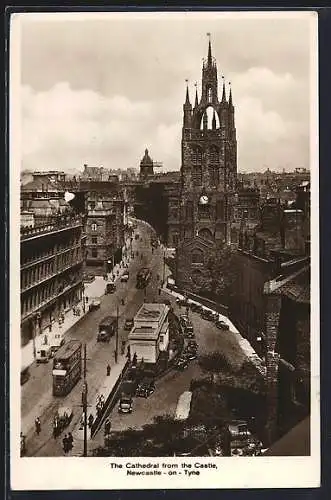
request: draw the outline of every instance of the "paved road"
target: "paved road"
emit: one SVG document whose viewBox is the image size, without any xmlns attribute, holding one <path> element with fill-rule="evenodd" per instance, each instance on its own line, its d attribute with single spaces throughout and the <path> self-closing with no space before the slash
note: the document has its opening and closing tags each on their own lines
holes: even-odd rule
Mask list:
<svg viewBox="0 0 331 500">
<path fill-rule="evenodd" d="M 128 428 L 139 428 L 148 423 L 152 423 L 155 416 L 162 415 L 167 415 L 174 416 L 176 409 L 179 397 L 184 391 L 189 390 L 191 380 L 207 374 L 201 370 L 197 360 L 191 362 L 188 368 L 184 372 L 173 370 L 156 383 L 156 390 L 148 399 L 142 398 L 134 398 L 133 410 L 132 414 L 119 414 L 117 405 L 113 410 L 110 416 L 113 431 L 117 431 L 124 430 Z M 237 341 L 235 334 L 229 331 L 220 330 L 212 323 L 201 318 L 200 315 L 194 312 L 189 312 L 190 317 L 194 326 L 195 336 L 199 346 L 198 353 L 200 355 L 217 351 L 222 352 L 233 366 L 240 367 L 243 362 L 246 358 Z M 96 447 L 103 444 L 103 430 L 100 430 L 98 434 L 90 445 L 90 447 Z M 175 313 L 179 315 L 185 313 L 185 308 L 179 308 L 175 303 L 175 299 L 169 296 L 174 305 Z"/>
<path fill-rule="evenodd" d="M 157 295 L 158 285 L 156 279 L 157 273 L 162 277 L 163 257 L 161 248 L 154 250 L 153 255 L 150 245 L 150 228 L 140 223 L 137 230 L 141 238 L 133 243 L 133 252 L 139 251 L 139 257 L 134 258 L 129 267 L 130 278 L 127 284 L 118 282 L 116 293 L 102 297 L 101 307 L 85 316 L 66 333 L 66 339 L 78 339 L 87 344 L 87 358 L 89 397 L 94 396 L 99 389 L 105 375 L 107 363 L 114 364 L 115 338 L 108 344 L 96 343 L 96 330 L 101 319 L 108 314 L 116 315 L 117 304 L 119 304 L 119 347 L 122 340 L 126 339 L 128 333 L 123 330 L 123 323 L 127 317 L 133 317 L 141 305 L 144 299 L 149 300 Z M 40 365 L 34 363 L 30 368 L 31 378 L 22 388 L 21 399 L 22 431 L 26 436 L 27 452 L 28 456 L 55 456 L 62 453 L 60 439 L 55 440 L 51 437 L 53 416 L 59 406 L 70 405 L 74 410 L 74 417 L 68 431 L 72 430 L 79 420 L 81 413 L 81 400 L 82 382 L 78 383 L 73 389 L 70 394 L 63 398 L 53 398 L 52 393 L 51 363 Z M 145 293 L 144 290 L 137 290 L 135 284 L 136 272 L 142 265 L 147 265 L 153 270 L 153 278 Z M 42 430 L 40 435 L 36 437 L 31 415 L 40 416 Z M 121 298 L 125 298 L 125 306 L 121 305 Z M 143 252 L 143 259 L 139 258 Z"/>
</svg>

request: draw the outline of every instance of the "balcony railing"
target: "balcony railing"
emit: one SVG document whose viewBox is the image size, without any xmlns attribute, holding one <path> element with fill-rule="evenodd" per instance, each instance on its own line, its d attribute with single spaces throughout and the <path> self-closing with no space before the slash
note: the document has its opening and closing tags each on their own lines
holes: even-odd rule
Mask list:
<svg viewBox="0 0 331 500">
<path fill-rule="evenodd" d="M 45 234 L 50 233 L 55 233 L 59 231 L 67 230 L 73 228 L 78 227 L 83 225 L 81 218 L 71 218 L 73 219 L 61 220 L 40 226 L 29 228 L 21 228 L 21 240 L 26 240 L 45 235 Z"/>
</svg>

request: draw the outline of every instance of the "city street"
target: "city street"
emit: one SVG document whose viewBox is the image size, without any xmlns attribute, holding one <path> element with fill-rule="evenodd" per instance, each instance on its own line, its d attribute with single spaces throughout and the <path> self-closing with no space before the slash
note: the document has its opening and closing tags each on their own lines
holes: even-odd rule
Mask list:
<svg viewBox="0 0 331 500">
<path fill-rule="evenodd" d="M 115 338 L 108 344 L 97 343 L 96 336 L 99 322 L 106 315 L 116 315 L 117 305 L 119 309 L 119 347 L 122 340 L 126 340 L 128 332 L 123 331 L 123 324 L 126 318 L 134 316 L 145 298 L 150 301 L 157 293 L 158 285 L 156 281 L 157 274 L 162 277 L 163 267 L 163 254 L 161 248 L 154 250 L 153 255 L 150 246 L 150 228 L 142 223 L 137 230 L 140 235 L 139 240 L 133 240 L 133 249 L 135 257 L 129 265 L 130 277 L 127 283 L 117 282 L 117 291 L 113 294 L 102 296 L 100 309 L 90 312 L 71 328 L 66 334 L 66 339 L 78 339 L 87 345 L 87 376 L 90 399 L 99 391 L 106 372 L 106 364 L 114 365 Z M 39 364 L 33 363 L 30 368 L 31 377 L 27 383 L 22 386 L 21 399 L 22 431 L 26 436 L 27 455 L 51 456 L 63 454 L 59 437 L 57 442 L 52 437 L 52 419 L 59 406 L 67 405 L 73 407 L 74 415 L 68 431 L 75 427 L 82 413 L 81 402 L 82 381 L 78 383 L 65 398 L 53 398 L 52 393 L 52 361 L 47 364 Z M 136 289 L 135 282 L 137 270 L 144 265 L 148 265 L 152 269 L 153 277 L 146 291 Z M 36 436 L 34 428 L 34 420 L 39 415 L 41 420 L 41 435 Z M 126 305 L 120 305 L 123 298 Z M 139 258 L 135 255 L 138 250 Z"/>
<path fill-rule="evenodd" d="M 133 412 L 130 414 L 120 414 L 116 405 L 110 416 L 113 431 L 117 431 L 126 429 L 130 427 L 134 428 L 138 428 L 153 421 L 154 417 L 160 415 L 167 415 L 174 416 L 176 409 L 179 397 L 183 392 L 189 390 L 191 380 L 206 375 L 201 369 L 197 360 L 191 362 L 188 368 L 183 372 L 174 370 L 169 373 L 156 382 L 156 390 L 148 399 L 142 398 L 134 398 Z M 231 364 L 238 369 L 246 358 L 237 341 L 235 334 L 229 331 L 224 331 L 217 328 L 212 322 L 202 319 L 200 315 L 190 311 L 189 315 L 194 327 L 195 337 L 199 346 L 198 350 L 198 354 L 205 354 L 217 351 L 224 353 Z M 175 298 L 167 294 L 173 305 L 176 315 L 184 314 L 186 310 L 184 307 L 178 307 L 175 301 Z M 94 440 L 95 446 L 103 444 L 103 430 L 101 430 Z"/>
<path fill-rule="evenodd" d="M 152 252 L 150 244 L 151 229 L 145 223 L 139 223 L 137 231 L 140 236 L 139 240 L 134 239 L 133 248 L 135 255 L 129 266 L 130 276 L 128 283 L 117 282 L 117 292 L 102 297 L 100 309 L 90 312 L 71 328 L 66 335 L 66 339 L 78 339 L 87 344 L 87 376 L 89 396 L 90 401 L 98 392 L 102 393 L 102 385 L 106 372 L 107 363 L 114 366 L 115 338 L 108 344 L 96 343 L 97 328 L 100 321 L 106 315 L 116 315 L 117 307 L 119 308 L 119 347 L 129 332 L 124 332 L 123 325 L 126 318 L 133 317 L 144 300 L 149 301 L 158 297 L 158 289 L 157 274 L 161 280 L 163 276 L 163 251 L 162 246 Z M 30 369 L 32 378 L 22 387 L 22 429 L 27 438 L 27 456 L 54 456 L 63 455 L 62 446 L 62 435 L 55 440 L 52 436 L 52 419 L 58 407 L 65 405 L 72 407 L 75 416 L 66 431 L 74 431 L 82 414 L 81 399 L 82 385 L 83 381 L 79 382 L 65 398 L 53 398 L 52 393 L 52 362 L 45 365 L 33 364 Z M 198 377 L 203 374 L 197 360 L 192 362 L 184 372 L 173 370 L 157 381 L 155 393 L 149 399 L 135 398 L 133 414 L 120 415 L 116 406 L 110 416 L 113 430 L 122 430 L 129 427 L 138 428 L 152 421 L 156 415 L 174 415 L 179 397 L 182 392 L 189 389 L 191 379 Z M 230 363 L 239 367 L 246 357 L 239 344 L 234 333 L 217 329 L 214 324 L 203 319 L 199 314 L 190 311 L 189 314 L 193 324 L 196 338 L 199 345 L 199 354 L 217 351 L 224 352 Z M 139 268 L 146 265 L 152 269 L 152 279 L 146 290 L 136 290 L 136 273 Z M 185 308 L 177 305 L 172 295 L 162 290 L 161 298 L 169 298 L 177 314 L 185 313 Z M 90 449 L 103 442 L 103 430 L 88 444 Z M 41 433 L 37 437 L 34 427 L 34 420 L 37 415 L 41 417 Z M 120 304 L 124 297 L 125 305 Z M 135 252 L 139 252 L 138 258 Z"/>
</svg>

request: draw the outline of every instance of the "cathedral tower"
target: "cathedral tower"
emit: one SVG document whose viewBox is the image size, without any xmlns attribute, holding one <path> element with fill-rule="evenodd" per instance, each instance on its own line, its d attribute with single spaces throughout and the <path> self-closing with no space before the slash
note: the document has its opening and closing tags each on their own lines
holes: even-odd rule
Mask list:
<svg viewBox="0 0 331 500">
<path fill-rule="evenodd" d="M 234 110 L 231 87 L 228 91 L 228 96 L 224 77 L 222 75 L 222 96 L 220 101 L 218 95 L 218 75 L 216 62 L 212 55 L 212 45 L 209 38 L 207 58 L 203 60 L 201 89 L 200 99 L 196 84 L 194 108 L 190 103 L 189 90 L 187 85 L 185 103 L 183 107 L 181 182 L 180 211 L 180 228 L 177 255 L 177 281 L 184 285 L 200 275 L 208 257 L 208 253 L 213 252 L 217 246 L 229 243 L 230 235 L 231 209 L 237 181 L 237 147 Z"/>
</svg>

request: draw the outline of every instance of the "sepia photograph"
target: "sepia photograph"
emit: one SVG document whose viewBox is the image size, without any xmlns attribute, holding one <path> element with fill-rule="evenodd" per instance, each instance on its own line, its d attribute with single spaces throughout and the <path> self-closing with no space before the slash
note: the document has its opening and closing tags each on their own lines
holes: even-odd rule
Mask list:
<svg viewBox="0 0 331 500">
<path fill-rule="evenodd" d="M 317 16 L 311 12 L 258 12 L 90 13 L 24 13 L 11 16 L 10 65 L 10 363 L 10 431 L 13 489 L 116 488 L 162 487 L 170 488 L 274 486 L 279 466 L 278 486 L 319 486 L 319 296 L 318 201 Z"/>
</svg>

